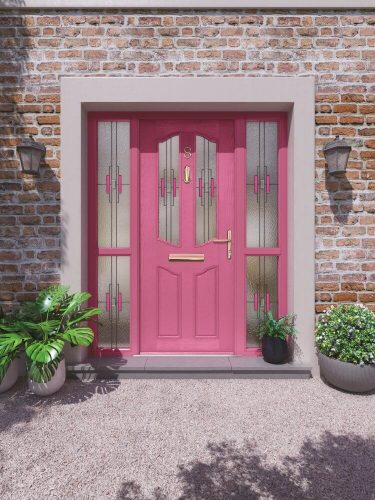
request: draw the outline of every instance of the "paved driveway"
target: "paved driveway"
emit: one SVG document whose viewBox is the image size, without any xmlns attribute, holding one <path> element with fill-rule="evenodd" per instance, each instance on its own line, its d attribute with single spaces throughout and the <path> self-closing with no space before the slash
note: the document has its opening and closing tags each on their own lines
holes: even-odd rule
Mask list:
<svg viewBox="0 0 375 500">
<path fill-rule="evenodd" d="M 43 401 L 26 393 L 22 382 L 10 393 L 0 396 L 0 496 L 1 500 L 56 499 L 135 499 L 139 500 L 212 499 L 227 500 L 268 498 L 277 499 L 375 499 L 375 395 L 350 395 L 337 391 L 315 379 L 311 380 L 128 380 L 83 383 L 69 380 L 59 394 Z"/>
</svg>

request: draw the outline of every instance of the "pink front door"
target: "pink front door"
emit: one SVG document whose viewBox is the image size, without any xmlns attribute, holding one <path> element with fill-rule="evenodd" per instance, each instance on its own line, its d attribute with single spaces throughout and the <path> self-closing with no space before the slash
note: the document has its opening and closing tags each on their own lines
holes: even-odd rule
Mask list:
<svg viewBox="0 0 375 500">
<path fill-rule="evenodd" d="M 140 121 L 139 135 L 140 139 L 140 351 L 146 353 L 229 353 L 234 351 L 234 262 L 233 239 L 234 217 L 234 120 L 167 119 L 163 120 L 146 119 Z"/>
</svg>

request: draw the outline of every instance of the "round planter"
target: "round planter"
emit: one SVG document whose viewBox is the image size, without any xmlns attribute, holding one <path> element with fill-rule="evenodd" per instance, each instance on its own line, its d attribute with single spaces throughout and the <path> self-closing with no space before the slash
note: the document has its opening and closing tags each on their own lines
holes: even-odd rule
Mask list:
<svg viewBox="0 0 375 500">
<path fill-rule="evenodd" d="M 262 339 L 262 350 L 263 356 L 265 361 L 272 364 L 282 364 L 287 362 L 289 355 L 288 349 L 288 345 L 286 341 L 278 338 L 272 337 L 265 335 Z"/>
<path fill-rule="evenodd" d="M 87 347 L 79 346 L 72 346 L 68 343 L 66 343 L 64 347 L 64 356 L 68 365 L 71 364 L 78 364 L 83 363 L 87 360 L 88 354 L 88 349 Z"/>
<path fill-rule="evenodd" d="M 46 396 L 51 395 L 57 392 L 64 384 L 66 377 L 65 359 L 60 361 L 60 362 L 56 371 L 54 375 L 50 381 L 45 383 L 38 383 L 28 378 L 28 386 L 30 391 L 39 396 Z"/>
<path fill-rule="evenodd" d="M 343 362 L 333 358 L 328 357 L 319 352 L 318 355 L 321 374 L 330 384 L 345 391 L 352 392 L 368 392 L 375 389 L 375 366 L 369 365 L 361 366 L 351 363 Z"/>
<path fill-rule="evenodd" d="M 0 393 L 2 393 L 6 391 L 12 387 L 17 381 L 19 373 L 19 362 L 18 358 L 15 358 L 10 364 L 8 369 L 0 385 Z"/>
</svg>

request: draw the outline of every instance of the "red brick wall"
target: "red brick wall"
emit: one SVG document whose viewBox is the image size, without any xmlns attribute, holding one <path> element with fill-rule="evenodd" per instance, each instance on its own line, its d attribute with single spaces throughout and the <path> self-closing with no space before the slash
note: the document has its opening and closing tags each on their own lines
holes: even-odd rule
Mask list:
<svg viewBox="0 0 375 500">
<path fill-rule="evenodd" d="M 15 13 L 0 16 L 0 109 L 1 113 L 0 132 L 0 301 L 6 304 L 29 297 L 39 288 L 59 279 L 62 237 L 59 217 L 60 97 L 60 76 L 185 76 L 237 76 L 241 77 L 315 75 L 316 83 L 316 306 L 318 312 L 331 303 L 343 301 L 361 301 L 375 308 L 375 15 L 342 13 L 278 13 L 266 12 L 180 13 L 166 12 L 159 14 L 116 12 L 69 13 L 48 11 L 48 16 L 38 12 L 26 15 Z M 21 177 L 15 148 L 22 134 L 33 133 L 47 146 L 46 161 L 40 179 Z M 348 173 L 340 178 L 327 179 L 322 153 L 322 146 L 336 133 L 349 138 L 353 146 Z"/>
</svg>

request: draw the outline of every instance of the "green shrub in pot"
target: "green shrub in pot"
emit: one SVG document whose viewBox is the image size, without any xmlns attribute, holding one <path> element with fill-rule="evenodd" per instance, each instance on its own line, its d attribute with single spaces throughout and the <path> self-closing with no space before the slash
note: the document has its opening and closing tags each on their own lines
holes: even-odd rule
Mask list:
<svg viewBox="0 0 375 500">
<path fill-rule="evenodd" d="M 375 389 L 375 313 L 361 304 L 344 304 L 336 307 L 332 306 L 321 316 L 316 326 L 315 339 L 319 357 L 321 372 L 324 377 L 333 385 L 348 391 L 363 392 Z"/>
<path fill-rule="evenodd" d="M 48 391 L 46 384 L 50 383 L 58 370 L 61 375 L 62 384 L 65 380 L 65 375 L 63 355 L 63 349 L 66 342 L 74 346 L 90 346 L 93 340 L 93 330 L 88 326 L 80 326 L 85 322 L 100 314 L 102 310 L 95 308 L 85 308 L 81 305 L 90 298 L 90 294 L 83 292 L 69 294 L 69 288 L 61 285 L 55 285 L 40 291 L 35 301 L 23 303 L 15 316 L 14 321 L 0 325 L 2 332 L 0 336 L 0 358 L 5 360 L 14 355 L 15 351 L 23 344 L 25 351 L 28 376 L 30 381 L 34 383 L 33 389 L 35 393 L 40 389 L 35 384 L 41 384 L 40 390 L 44 388 L 47 395 Z"/>
<path fill-rule="evenodd" d="M 290 337 L 294 337 L 297 332 L 295 325 L 296 316 L 294 314 L 290 314 L 283 316 L 278 319 L 274 318 L 272 313 L 270 310 L 264 319 L 260 322 L 259 327 L 258 335 L 262 343 L 262 352 L 265 361 L 274 364 L 281 364 L 287 362 L 290 356 L 287 340 Z"/>
</svg>

